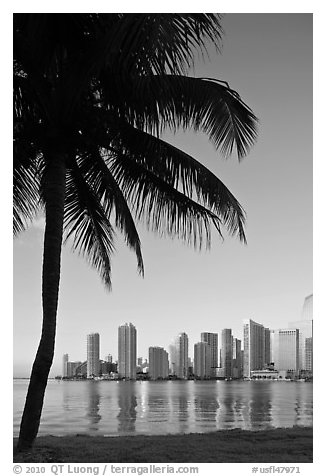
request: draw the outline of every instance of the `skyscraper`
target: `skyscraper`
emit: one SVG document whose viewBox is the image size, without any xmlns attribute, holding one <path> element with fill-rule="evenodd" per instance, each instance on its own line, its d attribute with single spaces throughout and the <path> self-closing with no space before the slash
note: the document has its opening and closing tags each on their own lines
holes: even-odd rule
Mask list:
<svg viewBox="0 0 326 476">
<path fill-rule="evenodd" d="M 149 347 L 149 375 L 152 380 L 163 379 L 167 378 L 169 374 L 169 370 L 168 353 L 161 347 Z"/>
<path fill-rule="evenodd" d="M 232 378 L 232 371 L 233 355 L 232 351 L 233 345 L 233 338 L 231 329 L 223 329 L 221 336 L 221 365 L 223 372 L 224 378 Z"/>
<path fill-rule="evenodd" d="M 313 320 L 313 295 L 311 294 L 305 298 L 302 310 L 302 319 L 297 321 L 293 321 L 289 323 L 289 327 L 299 329 L 299 370 L 312 370 L 311 366 L 312 358 L 312 354 Z M 306 343 L 309 342 L 310 349 L 307 355 L 306 348 Z M 312 341 L 307 341 L 310 337 Z M 308 361 L 306 359 L 309 354 Z"/>
<path fill-rule="evenodd" d="M 201 342 L 206 342 L 209 346 L 210 357 L 211 365 L 211 369 L 210 373 L 211 377 L 215 377 L 216 375 L 216 370 L 218 367 L 218 334 L 216 333 L 205 332 L 201 333 Z"/>
<path fill-rule="evenodd" d="M 87 378 L 90 378 L 99 376 L 100 365 L 99 356 L 100 347 L 99 338 L 99 333 L 93 333 L 88 335 L 87 336 Z"/>
<path fill-rule="evenodd" d="M 137 344 L 137 332 L 135 326 L 131 323 L 127 324 L 127 323 L 120 326 L 118 332 L 118 369 L 119 377 L 127 379 L 132 380 L 136 379 L 136 366 Z"/>
<path fill-rule="evenodd" d="M 241 378 L 242 376 L 242 361 L 241 344 L 241 340 L 233 337 L 232 361 L 232 378 Z"/>
<path fill-rule="evenodd" d="M 210 378 L 211 374 L 211 350 L 209 344 L 206 342 L 199 342 L 194 345 L 194 374 L 196 378 L 203 379 Z"/>
<path fill-rule="evenodd" d="M 183 332 L 178 335 L 175 341 L 175 348 L 176 372 L 176 376 L 181 379 L 188 379 L 188 338 L 187 334 Z"/>
<path fill-rule="evenodd" d="M 67 364 L 69 360 L 69 356 L 68 354 L 64 354 L 63 356 L 62 365 L 62 376 L 64 377 L 68 377 L 68 373 Z"/>
<path fill-rule="evenodd" d="M 313 320 L 313 294 L 311 294 L 304 299 L 304 302 L 302 310 L 302 320 Z"/>
<path fill-rule="evenodd" d="M 279 329 L 274 331 L 274 341 L 273 346 L 274 360 L 274 364 L 276 369 L 282 371 L 287 371 L 291 370 L 297 373 L 299 368 L 299 329 Z"/>
<path fill-rule="evenodd" d="M 252 370 L 262 370 L 268 362 L 265 362 L 265 329 L 263 325 L 255 322 L 250 319 L 246 319 L 243 321 L 244 327 L 244 354 L 243 373 L 244 377 L 250 378 Z"/>
</svg>

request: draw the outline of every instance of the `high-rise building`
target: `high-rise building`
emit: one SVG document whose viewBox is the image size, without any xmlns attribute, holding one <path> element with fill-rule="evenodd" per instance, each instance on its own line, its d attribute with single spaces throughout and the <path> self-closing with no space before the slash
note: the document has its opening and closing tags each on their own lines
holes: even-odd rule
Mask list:
<svg viewBox="0 0 326 476">
<path fill-rule="evenodd" d="M 308 339 L 313 337 L 313 295 L 311 294 L 305 298 L 302 310 L 302 319 L 297 321 L 293 321 L 289 323 L 289 327 L 299 329 L 299 370 L 313 370 L 309 368 L 312 361 L 312 354 L 309 358 L 309 362 L 306 361 L 307 352 L 306 351 L 306 344 Z M 310 343 L 312 353 L 312 339 Z"/>
<path fill-rule="evenodd" d="M 232 372 L 233 354 L 232 350 L 233 346 L 233 338 L 231 329 L 223 329 L 221 335 L 221 367 L 223 370 L 223 374 L 226 379 L 232 378 Z"/>
<path fill-rule="evenodd" d="M 311 372 L 313 371 L 313 338 L 311 337 L 307 338 L 306 337 L 305 346 L 305 362 L 306 370 L 307 370 Z"/>
<path fill-rule="evenodd" d="M 69 356 L 68 354 L 64 354 L 63 356 L 62 365 L 62 376 L 64 377 L 68 377 L 68 373 L 67 364 L 69 360 Z"/>
<path fill-rule="evenodd" d="M 188 338 L 187 334 L 183 332 L 178 335 L 175 341 L 175 366 L 176 376 L 181 379 L 188 379 Z"/>
<path fill-rule="evenodd" d="M 169 374 L 169 368 L 168 353 L 161 347 L 149 347 L 149 375 L 152 380 L 162 379 L 166 379 Z"/>
<path fill-rule="evenodd" d="M 264 328 L 265 338 L 265 356 L 264 358 L 265 364 L 270 364 L 271 362 L 271 358 L 270 339 L 270 334 L 271 336 L 270 329 L 268 328 Z"/>
<path fill-rule="evenodd" d="M 242 363 L 241 344 L 241 340 L 233 337 L 232 361 L 232 378 L 241 378 L 242 376 Z"/>
<path fill-rule="evenodd" d="M 93 333 L 88 335 L 87 336 L 87 378 L 90 378 L 99 376 L 100 367 L 100 363 L 99 356 L 100 350 L 99 333 Z"/>
<path fill-rule="evenodd" d="M 313 320 L 313 294 L 311 294 L 304 299 L 304 302 L 302 310 L 302 320 Z"/>
<path fill-rule="evenodd" d="M 176 366 L 177 356 L 176 343 L 176 339 L 168 346 L 169 360 L 169 374 L 173 376 L 176 376 Z"/>
<path fill-rule="evenodd" d="M 266 356 L 265 353 L 265 329 L 263 325 L 255 322 L 250 319 L 246 319 L 243 321 L 244 327 L 244 352 L 243 373 L 244 377 L 251 378 L 251 371 L 258 370 L 263 370 L 265 366 L 268 362 L 265 361 Z"/>
<path fill-rule="evenodd" d="M 281 371 L 292 371 L 297 374 L 299 369 L 299 329 L 279 329 L 274 331 L 273 353 L 275 369 Z"/>
<path fill-rule="evenodd" d="M 72 378 L 76 376 L 76 372 L 77 368 L 79 368 L 82 363 L 83 362 L 77 361 L 68 361 L 67 364 L 67 376 L 68 378 Z"/>
<path fill-rule="evenodd" d="M 194 344 L 194 376 L 197 378 L 202 379 L 211 378 L 211 350 L 210 345 L 206 342 L 202 342 Z"/>
<path fill-rule="evenodd" d="M 137 332 L 135 326 L 131 323 L 127 324 L 127 323 L 120 326 L 118 332 L 118 372 L 120 378 L 124 378 L 128 380 L 132 380 L 136 379 L 136 366 L 137 344 Z"/>
<path fill-rule="evenodd" d="M 201 342 L 206 342 L 209 346 L 210 357 L 211 365 L 211 369 L 210 373 L 211 377 L 215 377 L 216 375 L 216 370 L 218 367 L 218 334 L 216 333 L 205 332 L 201 333 Z"/>
</svg>

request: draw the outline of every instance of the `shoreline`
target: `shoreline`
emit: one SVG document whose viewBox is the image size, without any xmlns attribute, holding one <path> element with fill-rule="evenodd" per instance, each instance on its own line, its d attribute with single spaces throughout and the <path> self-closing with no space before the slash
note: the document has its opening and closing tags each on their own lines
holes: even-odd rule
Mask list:
<svg viewBox="0 0 326 476">
<path fill-rule="evenodd" d="M 187 463 L 191 462 L 204 463 L 257 463 L 261 462 L 270 463 L 313 463 L 313 427 L 296 427 L 289 428 L 277 428 L 254 431 L 237 429 L 223 430 L 207 433 L 174 434 L 164 435 L 107 436 L 90 436 L 86 434 L 77 434 L 70 436 L 40 436 L 36 439 L 33 449 L 26 452 L 18 453 L 16 447 L 18 438 L 14 438 L 13 462 L 44 463 L 48 462 L 59 463 L 98 463 L 102 462 L 123 463 Z"/>
</svg>

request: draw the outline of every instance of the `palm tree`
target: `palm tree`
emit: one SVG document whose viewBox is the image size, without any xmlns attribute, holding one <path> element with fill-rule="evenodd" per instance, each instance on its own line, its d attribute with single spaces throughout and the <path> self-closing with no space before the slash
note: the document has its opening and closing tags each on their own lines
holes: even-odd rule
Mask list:
<svg viewBox="0 0 326 476">
<path fill-rule="evenodd" d="M 32 446 L 38 431 L 47 381 L 53 358 L 54 351 L 62 240 L 72 238 L 73 248 L 83 254 L 98 271 L 105 285 L 111 287 L 111 255 L 114 249 L 115 228 L 123 232 L 127 245 L 136 252 L 139 273 L 144 271 L 140 241 L 134 221 L 142 220 L 155 232 L 178 237 L 196 246 L 209 245 L 212 225 L 221 235 L 223 227 L 232 235 L 237 234 L 245 243 L 244 212 L 237 200 L 218 178 L 194 158 L 161 139 L 163 131 L 189 128 L 204 132 L 224 155 L 228 155 L 235 149 L 241 159 L 256 139 L 256 117 L 227 84 L 214 79 L 187 77 L 196 50 L 205 53 L 205 43 L 210 40 L 219 48 L 222 32 L 219 14 L 14 14 L 14 234 L 21 232 L 41 209 L 45 210 L 45 225 L 42 283 L 43 324 L 40 342 L 33 366 L 20 429 L 18 448 L 22 450 Z"/>
</svg>

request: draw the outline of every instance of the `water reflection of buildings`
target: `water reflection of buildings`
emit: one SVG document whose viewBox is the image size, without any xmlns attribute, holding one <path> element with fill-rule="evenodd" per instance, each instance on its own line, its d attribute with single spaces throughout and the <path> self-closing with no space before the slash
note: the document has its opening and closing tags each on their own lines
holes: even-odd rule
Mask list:
<svg viewBox="0 0 326 476">
<path fill-rule="evenodd" d="M 176 393 L 172 400 L 172 412 L 176 415 L 178 422 L 178 432 L 182 433 L 186 433 L 188 430 L 189 408 L 189 385 L 185 382 L 175 382 L 174 389 L 175 387 Z"/>
<path fill-rule="evenodd" d="M 217 394 L 218 410 L 216 416 L 216 424 L 218 430 L 234 428 L 234 419 L 233 392 L 233 386 L 227 382 L 223 385 L 218 384 L 217 389 Z"/>
<path fill-rule="evenodd" d="M 201 383 L 195 382 L 194 414 L 195 417 L 196 427 L 198 427 L 200 431 L 213 431 L 217 429 L 216 424 L 216 417 L 219 406 L 216 396 L 215 391 L 216 384 L 214 382 L 213 387 L 210 382 L 205 382 L 204 388 Z"/>
<path fill-rule="evenodd" d="M 251 386 L 251 395 L 249 407 L 249 411 L 250 429 L 255 430 L 268 429 L 272 427 L 272 410 L 271 391 L 273 388 L 274 382 L 254 382 Z"/>
<path fill-rule="evenodd" d="M 99 387 L 100 383 L 91 381 L 87 383 L 88 401 L 87 413 L 86 415 L 89 421 L 89 430 L 94 431 L 98 431 L 98 424 L 102 417 L 99 412 L 100 410 L 100 401 L 101 399 L 99 391 Z"/>
<path fill-rule="evenodd" d="M 137 406 L 136 387 L 137 383 L 133 381 L 128 381 L 124 382 L 118 382 L 118 398 L 119 412 L 117 418 L 119 423 L 118 426 L 118 432 L 125 434 L 131 434 L 135 433 L 136 429 L 137 409 L 136 411 Z"/>
</svg>

